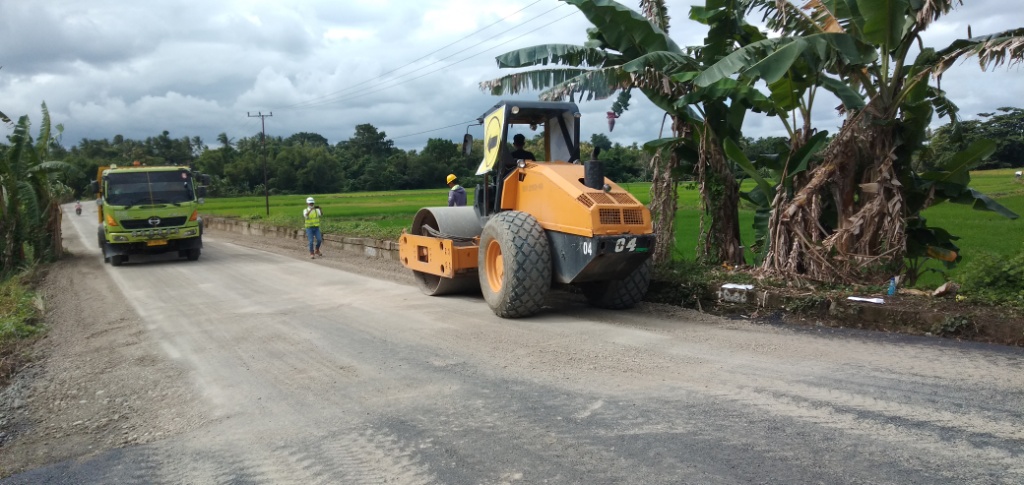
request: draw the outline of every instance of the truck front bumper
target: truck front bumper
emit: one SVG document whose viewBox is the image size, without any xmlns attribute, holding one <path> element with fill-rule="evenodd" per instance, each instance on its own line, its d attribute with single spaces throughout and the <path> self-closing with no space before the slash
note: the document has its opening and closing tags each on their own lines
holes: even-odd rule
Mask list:
<svg viewBox="0 0 1024 485">
<path fill-rule="evenodd" d="M 108 241 L 104 246 L 103 250 L 105 259 L 116 255 L 120 255 L 124 256 L 132 254 L 155 254 L 176 251 L 182 251 L 202 248 L 202 238 L 197 235 L 192 237 L 173 239 L 162 239 L 156 238 L 138 241 L 125 242 L 121 243 Z"/>
</svg>

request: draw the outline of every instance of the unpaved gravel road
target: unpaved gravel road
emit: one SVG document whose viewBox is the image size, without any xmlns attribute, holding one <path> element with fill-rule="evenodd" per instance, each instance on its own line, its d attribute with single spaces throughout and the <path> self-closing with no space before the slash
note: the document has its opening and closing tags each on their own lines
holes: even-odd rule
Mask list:
<svg viewBox="0 0 1024 485">
<path fill-rule="evenodd" d="M 647 305 L 628 312 L 593 311 L 572 294 L 554 293 L 542 315 L 521 321 L 495 318 L 480 297 L 422 297 L 405 272 L 388 263 L 335 254 L 310 262 L 296 242 L 248 239 L 208 231 L 201 260 L 192 263 L 169 256 L 140 258 L 118 269 L 103 264 L 95 245 L 95 213 L 65 218 L 65 241 L 72 255 L 55 266 L 43 286 L 52 330 L 40 346 L 43 357 L 1 396 L 0 468 L 9 476 L 0 483 L 387 483 L 395 484 L 604 483 L 668 484 L 825 483 L 1024 483 L 1024 353 L 1022 349 L 853 332 L 811 331 L 725 320 L 675 308 Z"/>
</svg>

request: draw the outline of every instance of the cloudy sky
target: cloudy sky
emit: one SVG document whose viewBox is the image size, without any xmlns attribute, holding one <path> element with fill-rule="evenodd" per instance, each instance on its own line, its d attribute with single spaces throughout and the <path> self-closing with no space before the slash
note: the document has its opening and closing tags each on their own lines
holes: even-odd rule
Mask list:
<svg viewBox="0 0 1024 485">
<path fill-rule="evenodd" d="M 352 137 L 356 124 L 371 123 L 405 149 L 421 149 L 429 138 L 461 140 L 467 122 L 479 116 L 499 99 L 479 90 L 478 83 L 508 73 L 497 68 L 493 57 L 512 49 L 546 43 L 583 43 L 589 23 L 574 7 L 555 0 L 382 0 L 370 1 L 273 0 L 0 0 L 0 110 L 13 117 L 27 114 L 38 122 L 41 102 L 46 102 L 54 122 L 64 124 L 63 145 L 74 146 L 82 139 L 112 138 L 118 134 L 139 140 L 168 130 L 173 138 L 198 136 L 214 146 L 219 132 L 236 139 L 260 132 L 258 113 L 274 114 L 265 120 L 268 135 L 286 136 L 299 132 L 316 132 L 335 143 Z M 1003 106 L 1024 106 L 1024 73 L 1019 66 L 984 73 L 973 63 L 955 66 L 943 79 L 943 85 L 967 118 Z M 1024 11 L 1003 0 L 964 0 L 965 5 L 929 29 L 925 44 L 940 47 L 966 34 L 968 24 L 976 35 L 1024 26 Z M 604 116 L 612 100 L 582 102 L 584 139 L 598 131 L 623 144 L 658 138 L 661 115 L 640 95 L 610 134 Z M 680 45 L 698 45 L 705 34 L 703 27 L 686 19 L 690 6 L 704 1 L 670 0 L 671 36 Z M 782 135 L 778 120 L 751 118 L 746 129 L 750 136 Z M 831 110 L 838 102 L 821 100 L 815 115 L 823 130 L 839 125 Z M 0 134 L 9 135 L 11 127 L 1 127 Z M 536 98 L 534 92 L 519 97 Z"/>
</svg>

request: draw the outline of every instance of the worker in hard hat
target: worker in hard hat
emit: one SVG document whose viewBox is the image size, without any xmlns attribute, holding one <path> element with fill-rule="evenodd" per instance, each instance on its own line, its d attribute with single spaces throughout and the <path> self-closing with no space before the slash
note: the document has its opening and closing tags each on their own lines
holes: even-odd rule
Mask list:
<svg viewBox="0 0 1024 485">
<path fill-rule="evenodd" d="M 303 212 L 304 224 L 309 246 L 309 251 L 311 259 L 322 255 L 320 249 L 323 240 L 320 226 L 323 215 L 319 205 L 317 205 L 313 197 L 306 198 L 307 206 Z"/>
<path fill-rule="evenodd" d="M 447 184 L 450 189 L 448 196 L 448 207 L 461 206 L 465 206 L 467 202 L 467 195 L 465 189 L 457 183 L 457 177 L 453 174 L 449 174 L 447 177 Z"/>
</svg>

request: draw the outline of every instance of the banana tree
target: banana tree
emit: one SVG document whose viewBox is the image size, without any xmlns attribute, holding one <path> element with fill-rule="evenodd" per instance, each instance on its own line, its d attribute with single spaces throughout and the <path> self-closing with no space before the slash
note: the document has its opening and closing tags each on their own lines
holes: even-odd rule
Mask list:
<svg viewBox="0 0 1024 485">
<path fill-rule="evenodd" d="M 908 221 L 919 212 L 907 202 L 913 184 L 912 155 L 923 146 L 927 127 L 936 113 L 954 120 L 957 110 L 938 86 L 929 84 L 959 59 L 975 55 L 984 67 L 1018 63 L 1024 56 L 1024 28 L 982 37 L 958 40 L 945 49 L 921 48 L 915 58 L 910 58 L 914 48 L 922 44 L 921 33 L 959 2 L 947 0 L 809 0 L 802 8 L 784 0 L 743 0 L 746 10 L 764 12 L 768 26 L 782 35 L 749 44 L 722 59 L 694 81 L 699 86 L 710 85 L 735 74 L 762 79 L 773 86 L 801 60 L 811 57 L 823 64 L 821 83 L 839 96 L 847 115 L 844 125 L 823 152 L 822 162 L 810 170 L 806 179 L 773 206 L 770 246 L 763 268 L 792 278 L 847 282 L 881 279 L 901 269 L 908 245 Z M 967 191 L 959 195 L 958 202 L 975 194 Z"/>
<path fill-rule="evenodd" d="M 797 149 L 793 150 L 791 144 L 779 143 L 784 146 L 775 147 L 775 152 L 760 155 L 756 164 L 747 157 L 739 146 L 731 140 L 727 140 L 724 148 L 727 156 L 755 181 L 755 185 L 749 192 L 741 193 L 741 197 L 753 205 L 755 210 L 754 225 L 754 242 L 751 249 L 754 255 L 755 263 L 763 263 L 765 250 L 769 243 L 771 215 L 774 202 L 783 198 L 783 194 L 791 194 L 800 177 L 806 173 L 814 160 L 820 157 L 820 152 L 826 143 L 828 132 L 823 131 L 815 134 Z M 759 168 L 765 168 L 775 179 L 766 179 Z"/>
<path fill-rule="evenodd" d="M 681 158 L 690 158 L 698 168 L 703 202 L 710 216 L 710 225 L 704 251 L 705 258 L 717 262 L 742 263 L 737 209 L 738 203 L 738 186 L 721 153 L 720 142 L 700 111 L 678 101 L 692 92 L 692 82 L 673 79 L 674 74 L 699 71 L 700 67 L 691 50 L 680 49 L 667 34 L 668 18 L 663 1 L 640 1 L 641 14 L 610 0 L 563 0 L 579 8 L 595 27 L 587 31 L 589 39 L 583 46 L 555 44 L 542 45 L 516 50 L 497 57 L 499 68 L 522 68 L 552 64 L 557 66 L 516 73 L 482 83 L 481 87 L 497 95 L 506 93 L 515 94 L 526 89 L 542 89 L 541 100 L 604 99 L 618 92 L 619 96 L 611 111 L 616 118 L 626 109 L 631 91 L 638 90 L 671 117 L 672 136 L 669 143 L 654 144 L 659 149 L 652 159 L 652 211 L 659 243 L 654 256 L 655 261 L 662 262 L 671 259 L 674 242 L 674 222 L 676 210 L 677 179 Z"/>
<path fill-rule="evenodd" d="M 28 116 L 22 116 L 15 125 L 14 132 L 9 138 L 11 144 L 4 157 L 0 157 L 0 229 L 3 246 L 0 255 L 4 273 L 14 271 L 27 262 L 26 247 L 32 249 L 32 258 L 37 261 L 61 256 L 59 202 L 53 195 L 54 184 L 58 183 L 53 176 L 57 174 L 73 174 L 77 170 L 69 164 L 57 161 L 45 161 L 50 146 L 54 139 L 49 114 L 44 103 L 42 107 L 43 118 L 35 145 L 29 133 L 30 125 Z M 56 131 L 61 131 L 62 127 L 57 124 Z"/>
</svg>

